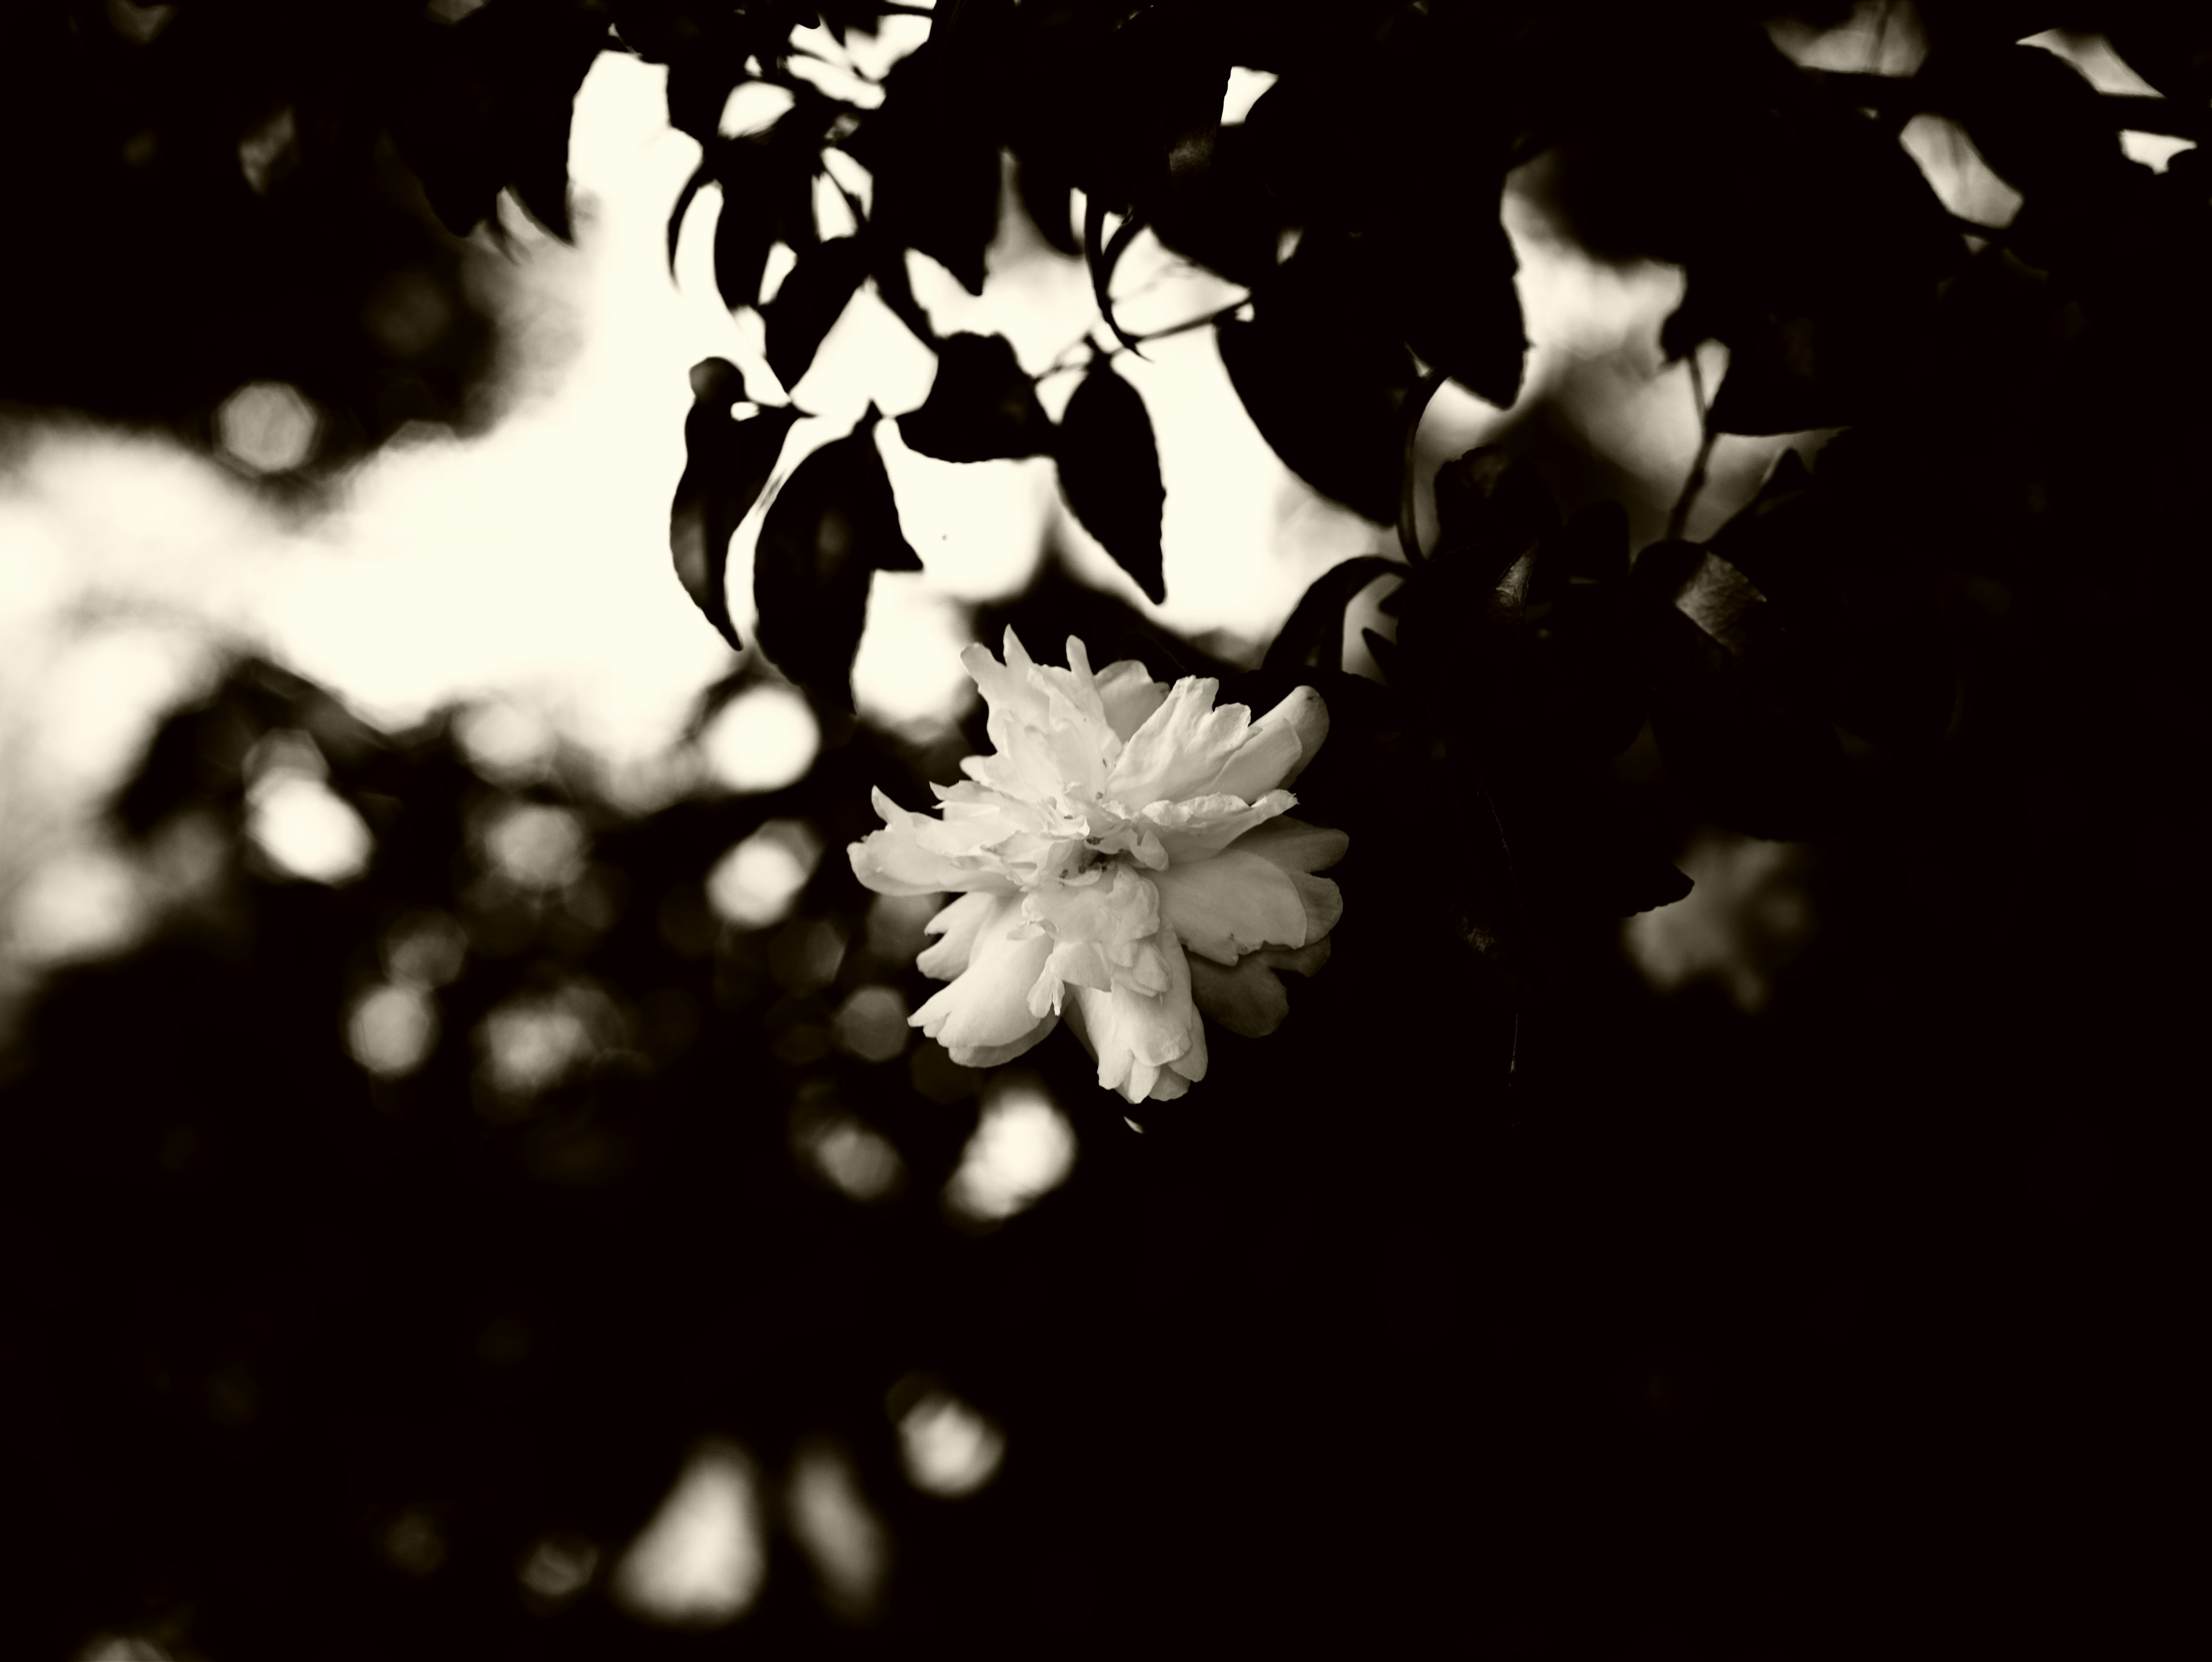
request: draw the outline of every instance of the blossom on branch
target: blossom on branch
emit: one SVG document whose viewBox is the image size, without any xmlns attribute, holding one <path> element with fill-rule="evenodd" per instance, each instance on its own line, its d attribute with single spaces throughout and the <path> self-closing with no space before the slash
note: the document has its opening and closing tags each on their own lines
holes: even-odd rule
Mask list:
<svg viewBox="0 0 2212 1662">
<path fill-rule="evenodd" d="M 1246 1037 L 1271 1033 L 1288 1013 L 1279 968 L 1311 975 L 1324 961 L 1342 904 L 1336 884 L 1313 874 L 1341 859 L 1348 837 L 1286 817 L 1296 799 L 1286 788 L 1326 738 L 1328 712 L 1314 688 L 1300 687 L 1257 721 L 1242 704 L 1213 709 L 1218 681 L 1189 676 L 1164 687 L 1132 660 L 1092 673 L 1083 642 L 1069 637 L 1066 667 L 1035 664 L 1009 628 L 1001 662 L 979 644 L 962 654 L 987 702 L 993 753 L 963 758 L 963 781 L 935 792 L 937 816 L 908 812 L 875 792 L 884 828 L 849 846 L 854 873 L 868 888 L 890 895 L 957 894 L 925 928 L 939 939 L 917 960 L 924 973 L 949 983 L 909 1018 L 965 1066 L 995 1066 L 1028 1051 L 1064 1019 L 1098 1062 L 1098 1081 L 1131 1103 L 1177 1098 L 1206 1073 L 1207 1048 L 1200 1013 Z"/>
</svg>

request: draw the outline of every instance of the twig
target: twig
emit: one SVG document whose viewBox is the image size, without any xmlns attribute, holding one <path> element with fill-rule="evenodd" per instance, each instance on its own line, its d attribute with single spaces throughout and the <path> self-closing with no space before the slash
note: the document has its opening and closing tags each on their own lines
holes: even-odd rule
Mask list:
<svg viewBox="0 0 2212 1662">
<path fill-rule="evenodd" d="M 1057 374 L 1089 366 L 1090 356 L 1071 361 L 1071 355 L 1088 350 L 1094 356 L 1112 357 L 1129 349 L 1118 344 L 1104 349 L 1097 345 L 1090 332 L 1059 354 L 1052 364 L 1030 378 L 1038 382 Z M 1139 344 L 1146 344 L 1205 328 L 1234 314 L 1250 301 L 1249 293 L 1228 305 L 1158 330 L 1132 337 Z"/>
<path fill-rule="evenodd" d="M 1692 389 L 1700 425 L 1700 441 L 1689 474 L 1670 514 L 1665 533 L 1667 540 L 1679 540 L 1683 536 L 1691 508 L 1705 480 L 1707 466 L 1716 436 L 1710 423 L 1710 409 L 1705 396 L 1701 369 L 1694 346 L 1686 356 Z"/>
</svg>

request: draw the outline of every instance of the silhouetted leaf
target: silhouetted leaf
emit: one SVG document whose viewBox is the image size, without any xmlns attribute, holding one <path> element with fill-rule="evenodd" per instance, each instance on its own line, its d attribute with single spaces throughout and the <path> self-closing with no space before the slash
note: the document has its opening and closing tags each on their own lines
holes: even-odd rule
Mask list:
<svg viewBox="0 0 2212 1662">
<path fill-rule="evenodd" d="M 1593 502 L 1571 517 L 1562 529 L 1557 545 L 1559 559 L 1567 575 L 1605 582 L 1626 581 L 1630 573 L 1630 529 L 1626 509 L 1621 502 L 1609 498 Z"/>
<path fill-rule="evenodd" d="M 747 78 L 744 64 L 749 46 L 732 28 L 718 27 L 710 39 L 690 43 L 671 59 L 665 93 L 669 126 L 711 148 L 716 141 L 719 123 L 732 91 Z"/>
<path fill-rule="evenodd" d="M 1164 246 L 1231 280 L 1249 286 L 1259 283 L 1275 267 L 1284 222 L 1280 204 L 1269 195 L 1257 171 L 1249 136 L 1242 124 L 1231 124 L 1217 131 L 1202 163 L 1176 170 L 1167 183 L 1144 203 L 1146 222 Z"/>
<path fill-rule="evenodd" d="M 2201 107 L 2212 100 L 2212 21 L 2201 8 L 2172 6 L 2160 0 L 2124 0 L 2097 14 L 2108 40 L 2128 65 L 2168 98 Z"/>
<path fill-rule="evenodd" d="M 667 225 L 666 243 L 668 270 L 673 277 L 683 223 L 702 186 L 711 180 L 710 161 L 703 160 L 687 179 L 672 210 Z"/>
<path fill-rule="evenodd" d="M 894 495 L 873 435 L 880 415 L 872 405 L 852 433 L 811 453 L 784 483 L 766 513 L 757 545 L 754 583 L 761 647 L 781 670 L 828 709 L 851 710 L 850 670 L 864 627 L 870 583 L 874 571 L 922 569 L 900 526 Z"/>
<path fill-rule="evenodd" d="M 986 275 L 985 256 L 998 228 L 1000 163 L 997 138 L 987 125 L 993 103 L 975 82 L 976 66 L 948 54 L 945 41 L 933 39 L 899 62 L 886 78 L 884 100 L 841 146 L 869 168 L 874 181 L 870 222 L 884 234 L 939 261 L 972 294 L 981 295 Z"/>
<path fill-rule="evenodd" d="M 771 368 L 787 389 L 795 387 L 809 368 L 820 345 L 846 309 L 866 273 L 870 253 L 860 237 L 849 236 L 829 240 L 800 255 L 778 290 L 775 301 L 765 307 L 765 353 Z"/>
<path fill-rule="evenodd" d="M 754 146 L 732 146 L 732 163 L 722 172 L 723 200 L 716 223 L 714 242 L 714 261 L 716 287 L 724 304 L 732 310 L 757 305 L 775 234 L 772 220 L 749 186 L 763 183 L 758 167 L 738 160 L 756 155 Z"/>
<path fill-rule="evenodd" d="M 1440 467 L 1434 484 L 1438 532 L 1434 557 L 1441 566 L 1465 561 L 1472 565 L 1476 583 L 1495 584 L 1506 568 L 1534 545 L 1559 533 L 1560 522 L 1555 499 L 1534 467 L 1493 445 L 1473 448 Z"/>
<path fill-rule="evenodd" d="M 1947 52 L 1933 56 L 1923 78 L 1931 97 L 1961 122 L 1988 164 L 2010 184 L 2032 197 L 2045 190 L 2076 188 L 2087 179 L 2108 172 L 2124 160 L 2116 122 L 2082 71 L 2054 53 L 2021 44 L 1976 51 Z"/>
<path fill-rule="evenodd" d="M 1419 229 L 1395 240 L 1390 256 L 1400 320 L 1413 351 L 1501 410 L 1514 405 L 1519 395 L 1527 344 L 1515 277 L 1518 265 L 1504 228 L 1494 214 L 1484 213 L 1485 198 L 1478 194 L 1469 210 L 1441 206 L 1416 221 Z"/>
<path fill-rule="evenodd" d="M 1062 255 L 1077 256 L 1083 251 L 1073 226 L 1071 181 L 1066 173 L 1042 154 L 1031 149 L 1018 155 L 1015 173 L 1016 187 L 1024 209 L 1048 245 Z"/>
<path fill-rule="evenodd" d="M 678 576 L 697 606 L 733 648 L 744 648 L 728 612 L 726 582 L 730 540 L 771 476 L 789 429 L 800 413 L 790 406 L 762 409 L 744 422 L 732 421 L 732 405 L 746 398 L 740 372 L 726 360 L 708 358 L 692 370 L 695 404 L 686 420 L 687 463 L 672 503 L 671 545 Z"/>
<path fill-rule="evenodd" d="M 1269 673 L 1291 673 L 1316 661 L 1323 670 L 1340 671 L 1342 667 L 1345 612 L 1353 599 L 1370 584 L 1384 576 L 1407 577 L 1411 575 L 1408 566 L 1378 556 L 1358 556 L 1341 562 L 1313 581 L 1269 647 L 1262 667 Z"/>
<path fill-rule="evenodd" d="M 1154 432 L 1140 394 L 1098 356 L 1070 399 L 1058 431 L 1056 454 L 1060 486 L 1075 515 L 1156 605 L 1165 600 L 1161 531 L 1164 497 Z"/>
<path fill-rule="evenodd" d="M 1112 271 L 1143 227 L 1141 220 L 1133 214 L 1124 219 L 1109 240 L 1102 240 L 1107 209 L 1103 196 L 1094 195 L 1087 198 L 1084 229 L 1084 248 L 1095 301 L 1105 323 L 1120 344 L 1141 356 L 1139 342 L 1124 330 L 1115 315 L 1110 291 Z"/>
<path fill-rule="evenodd" d="M 969 462 L 1048 454 L 1054 446 L 1051 423 L 1036 399 L 1032 380 L 1021 368 L 1004 336 L 958 333 L 939 344 L 937 372 L 924 405 L 897 420 L 902 438 L 915 452 L 945 461 Z"/>
</svg>

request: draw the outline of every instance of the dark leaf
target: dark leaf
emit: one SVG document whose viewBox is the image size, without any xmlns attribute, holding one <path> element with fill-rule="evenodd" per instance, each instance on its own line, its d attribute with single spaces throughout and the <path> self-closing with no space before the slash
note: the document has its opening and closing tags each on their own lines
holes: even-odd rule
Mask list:
<svg viewBox="0 0 2212 1662">
<path fill-rule="evenodd" d="M 1223 319 L 1216 328 L 1224 366 L 1246 409 L 1278 456 L 1312 487 L 1382 525 L 1392 525 L 1400 514 L 1403 460 L 1403 404 L 1418 380 L 1412 359 L 1393 334 L 1377 322 L 1378 294 L 1364 256 L 1350 239 L 1310 232 L 1255 299 L 1252 322 Z"/>
<path fill-rule="evenodd" d="M 462 236 L 495 213 L 497 189 L 509 185 L 524 207 L 553 234 L 569 240 L 568 155 L 573 101 L 605 37 L 605 17 L 582 5 L 536 7 L 494 0 L 448 29 L 431 31 L 422 56 L 422 80 L 393 113 L 393 135 L 447 228 Z"/>
<path fill-rule="evenodd" d="M 744 62 L 749 49 L 744 40 L 727 29 L 717 31 L 714 38 L 693 43 L 671 58 L 665 88 L 669 125 L 711 149 L 716 139 L 720 119 L 732 92 L 746 77 Z"/>
<path fill-rule="evenodd" d="M 1477 196 L 1471 211 L 1456 207 L 1427 212 L 1414 222 L 1418 228 L 1393 240 L 1390 256 L 1399 320 L 1413 351 L 1488 402 L 1506 409 L 1518 399 L 1527 347 L 1515 276 L 1518 265 L 1504 228 L 1494 213 L 1480 213 L 1485 198 Z"/>
<path fill-rule="evenodd" d="M 674 273 L 683 223 L 700 191 L 711 177 L 709 163 L 704 159 L 685 182 L 671 212 L 666 235 L 668 267 L 672 277 Z"/>
<path fill-rule="evenodd" d="M 1101 356 L 1097 356 L 1069 400 L 1059 429 L 1056 454 L 1060 486 L 1075 515 L 1156 605 L 1165 598 L 1162 543 L 1164 494 L 1152 426 L 1140 394 Z"/>
<path fill-rule="evenodd" d="M 851 236 L 829 240 L 802 253 L 778 290 L 775 301 L 764 308 L 766 326 L 765 353 L 771 368 L 787 389 L 796 387 L 811 366 L 818 348 L 846 308 L 866 274 L 870 254 L 860 238 Z"/>
<path fill-rule="evenodd" d="M 757 305 L 776 228 L 763 194 L 768 183 L 765 151 L 759 145 L 740 141 L 725 146 L 720 175 L 723 198 L 714 232 L 714 259 L 716 285 L 724 304 L 732 310 Z"/>
<path fill-rule="evenodd" d="M 995 104 L 978 77 L 978 65 L 946 54 L 945 42 L 933 40 L 899 62 L 886 78 L 884 101 L 842 145 L 870 170 L 874 180 L 871 223 L 886 236 L 938 260 L 972 294 L 981 295 L 986 275 L 985 253 L 997 234 L 1000 178 L 999 143 L 987 121 Z"/>
<path fill-rule="evenodd" d="M 1145 201 L 1146 220 L 1165 247 L 1234 281 L 1251 287 L 1275 268 L 1284 222 L 1280 205 L 1270 196 L 1258 174 L 1249 135 L 1241 123 L 1221 127 L 1202 163 L 1177 170 L 1164 186 Z"/>
<path fill-rule="evenodd" d="M 2116 122 L 2082 72 L 2055 54 L 2026 44 L 1936 54 L 1921 78 L 1930 96 L 1961 122 L 1990 167 L 2031 198 L 2041 191 L 2075 189 L 2100 174 L 2108 174 L 2124 160 Z"/>
<path fill-rule="evenodd" d="M 1494 584 L 1510 565 L 1536 544 L 1557 534 L 1560 527 L 1558 508 L 1550 490 L 1533 466 L 1492 445 L 1469 450 L 1438 469 L 1434 485 L 1438 528 L 1435 556 L 1439 563 L 1469 563 L 1478 584 Z"/>
<path fill-rule="evenodd" d="M 1562 528 L 1556 548 L 1559 561 L 1567 575 L 1605 582 L 1624 581 L 1630 574 L 1630 528 L 1626 509 L 1620 502 L 1608 498 L 1592 502 L 1573 515 Z"/>
<path fill-rule="evenodd" d="M 1656 741 L 1670 776 L 1698 810 L 1723 826 L 1753 837 L 1796 840 L 1819 834 L 1833 825 L 1848 801 L 1849 765 L 1832 727 L 1802 707 L 1731 684 L 1729 671 L 1715 669 L 1702 685 L 1664 684 L 1655 692 L 1651 720 Z"/>
<path fill-rule="evenodd" d="M 2172 6 L 2162 0 L 2127 0 L 2100 15 L 2107 39 L 2126 64 L 2168 98 L 2201 107 L 2212 100 L 2212 19 L 2200 8 Z"/>
<path fill-rule="evenodd" d="M 799 466 L 769 506 L 757 545 L 754 582 L 761 647 L 781 670 L 826 708 L 851 711 L 850 670 L 864 626 L 869 587 L 875 570 L 921 570 L 921 565 L 901 529 L 894 496 L 873 435 L 879 416 L 872 406 L 852 434 L 822 447 Z"/>
<path fill-rule="evenodd" d="M 1261 667 L 1270 673 L 1291 673 L 1313 661 L 1327 671 L 1341 671 L 1346 609 L 1361 591 L 1382 577 L 1408 577 L 1409 567 L 1378 556 L 1358 556 L 1341 562 L 1312 581 L 1268 648 Z"/>
<path fill-rule="evenodd" d="M 1110 241 L 1102 241 L 1106 210 L 1103 197 L 1094 195 L 1087 199 L 1084 232 L 1084 248 L 1096 303 L 1105 323 L 1120 344 L 1141 356 L 1139 344 L 1121 327 L 1115 315 L 1110 292 L 1111 277 L 1115 265 L 1143 227 L 1140 219 L 1133 215 L 1123 220 Z"/>
<path fill-rule="evenodd" d="M 1070 178 L 1041 151 L 1031 149 L 1018 155 L 1015 174 L 1016 189 L 1024 210 L 1049 246 L 1062 255 L 1077 256 L 1083 251 L 1073 228 L 1072 192 Z"/>
<path fill-rule="evenodd" d="M 732 406 L 745 396 L 740 373 L 725 360 L 709 358 L 691 371 L 696 402 L 686 420 L 687 462 L 671 508 L 671 546 L 678 578 L 708 618 L 735 649 L 744 647 L 728 612 L 726 584 L 730 540 L 771 476 L 787 435 L 800 412 L 789 406 L 763 409 L 742 423 L 732 420 Z"/>
<path fill-rule="evenodd" d="M 939 343 L 937 371 L 929 394 L 921 407 L 899 418 L 900 435 L 912 450 L 943 461 L 971 462 L 1047 454 L 1052 450 L 1052 425 L 1036 399 L 1033 384 L 1003 336 L 958 333 Z"/>
</svg>

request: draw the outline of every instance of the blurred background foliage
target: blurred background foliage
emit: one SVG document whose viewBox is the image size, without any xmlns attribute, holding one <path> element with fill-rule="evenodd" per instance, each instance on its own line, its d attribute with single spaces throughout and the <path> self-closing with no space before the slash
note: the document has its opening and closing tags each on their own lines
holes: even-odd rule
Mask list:
<svg viewBox="0 0 2212 1662">
<path fill-rule="evenodd" d="M 1321 685 L 1335 723 L 1300 812 L 1352 833 L 1334 959 L 1265 1042 L 1220 1036 L 1208 1086 L 1133 1131 L 1068 1044 L 978 1076 L 905 1027 L 926 907 L 868 896 L 843 862 L 875 787 L 916 805 L 983 736 L 844 708 L 846 640 L 736 662 L 673 746 L 623 773 L 505 704 L 466 703 L 386 727 L 250 648 L 165 718 L 104 803 L 97 842 L 9 896 L 0 1344 L 11 1646 L 101 1662 L 1286 1646 L 1503 1657 L 2132 1652 L 2168 1632 L 2193 1545 L 2167 1522 L 2185 1488 L 2202 1148 L 2190 1072 L 2204 986 L 2203 608 L 2203 41 L 2150 7 L 1922 6 L 1587 6 L 1528 20 L 1479 7 L 1197 8 L 1284 96 L 1214 134 L 1214 198 L 1127 159 L 1179 143 L 1187 89 L 1163 76 L 1095 148 L 1054 143 L 1048 64 L 1002 87 L 1030 228 L 1072 257 L 1087 239 L 1037 207 L 1079 185 L 1237 283 L 1273 271 L 1278 247 L 1232 209 L 1254 147 L 1297 187 L 1312 285 L 1220 330 L 1222 356 L 1267 442 L 1316 489 L 1387 525 L 1393 504 L 1338 440 L 1398 458 L 1414 366 L 1375 319 L 1436 331 L 1434 296 L 1378 297 L 1332 243 L 1402 143 L 1445 171 L 1481 149 L 1463 269 L 1498 277 L 1493 181 L 1596 257 L 1688 268 L 1659 350 L 1720 369 L 1698 502 L 1609 431 L 1662 371 L 1593 356 L 1524 389 L 1495 328 L 1414 348 L 1504 412 L 1474 459 L 1419 443 L 1401 589 L 1364 643 L 1346 612 L 1374 570 L 1323 578 L 1270 645 L 1174 632 L 1054 543 L 1022 591 L 969 607 L 974 633 L 1223 678 L 1224 700 Z M 502 407 L 501 241 L 569 234 L 568 101 L 602 46 L 666 64 L 669 118 L 725 170 L 724 97 L 797 24 L 860 31 L 902 7 L 594 3 L 114 4 L 15 8 L 1 46 L 12 201 L 49 256 L 9 263 L 0 398 L 172 428 L 276 490 L 315 489 L 415 420 L 481 431 Z M 894 192 L 884 234 L 979 282 L 997 224 L 860 122 L 856 149 Z M 1420 66 L 1431 98 L 1390 107 L 1408 40 L 1459 27 L 1536 44 L 1528 87 L 1463 54 Z M 1024 456 L 945 394 L 915 447 Z M 2050 81 L 2057 50 L 2121 57 L 2146 92 Z M 1419 191 L 1383 192 L 1383 239 L 1423 234 Z M 1173 36 L 1107 54 L 1115 76 L 1173 66 Z M 1079 43 L 1121 15 L 1024 5 Z M 872 292 L 936 332 L 881 260 Z M 1141 532 L 1108 552 L 1150 594 Z M 1123 85 L 1079 65 L 1073 111 Z"/>
</svg>

